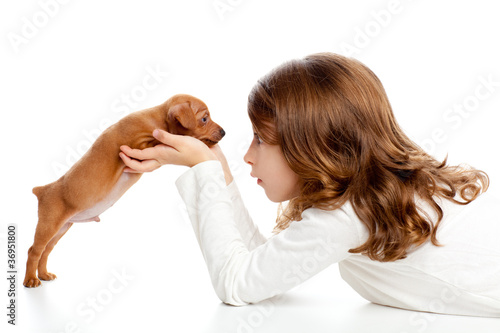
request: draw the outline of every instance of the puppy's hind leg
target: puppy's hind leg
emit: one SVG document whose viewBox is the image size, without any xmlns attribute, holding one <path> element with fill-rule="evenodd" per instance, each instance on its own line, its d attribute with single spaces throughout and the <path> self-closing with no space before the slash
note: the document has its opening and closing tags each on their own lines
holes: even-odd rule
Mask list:
<svg viewBox="0 0 500 333">
<path fill-rule="evenodd" d="M 51 252 L 57 243 L 61 238 L 69 229 L 72 225 L 74 224 L 70 222 L 66 222 L 57 233 L 50 241 L 45 248 L 40 258 L 38 265 L 38 275 L 39 279 L 47 281 L 56 279 L 56 275 L 47 271 L 47 265 L 48 257 Z"/>
<path fill-rule="evenodd" d="M 40 263 L 46 263 L 49 251 L 41 262 L 41 258 L 47 246 L 63 227 L 74 213 L 66 209 L 62 203 L 58 205 L 52 202 L 50 206 L 43 202 L 39 202 L 39 208 L 38 212 L 39 216 L 39 220 L 36 229 L 34 242 L 28 252 L 28 258 L 26 266 L 26 273 L 23 285 L 30 288 L 40 286 L 41 283 L 36 274 Z M 58 239 L 65 233 L 62 233 L 55 241 L 52 245 L 52 249 Z M 42 277 L 48 277 L 44 266 L 45 270 L 42 275 Z"/>
</svg>

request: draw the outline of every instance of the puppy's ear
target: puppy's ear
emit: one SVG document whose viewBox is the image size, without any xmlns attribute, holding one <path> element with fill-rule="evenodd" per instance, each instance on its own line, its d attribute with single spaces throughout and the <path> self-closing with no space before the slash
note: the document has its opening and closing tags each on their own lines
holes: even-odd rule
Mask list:
<svg viewBox="0 0 500 333">
<path fill-rule="evenodd" d="M 196 119 L 193 111 L 189 103 L 185 102 L 186 103 L 177 104 L 171 107 L 168 112 L 168 118 L 171 124 L 176 121 L 183 127 L 187 129 L 194 129 L 196 126 Z"/>
</svg>

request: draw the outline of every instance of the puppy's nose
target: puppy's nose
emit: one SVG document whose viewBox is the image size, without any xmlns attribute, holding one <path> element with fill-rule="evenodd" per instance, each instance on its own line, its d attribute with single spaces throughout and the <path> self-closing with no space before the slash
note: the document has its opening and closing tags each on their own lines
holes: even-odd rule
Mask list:
<svg viewBox="0 0 500 333">
<path fill-rule="evenodd" d="M 221 128 L 220 133 L 222 139 L 224 137 L 226 133 L 225 132 L 223 128 L 222 130 Z"/>
</svg>

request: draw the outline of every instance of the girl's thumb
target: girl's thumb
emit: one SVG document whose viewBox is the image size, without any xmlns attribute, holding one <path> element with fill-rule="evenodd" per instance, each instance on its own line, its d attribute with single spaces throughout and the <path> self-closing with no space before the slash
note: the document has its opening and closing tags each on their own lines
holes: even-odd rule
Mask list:
<svg viewBox="0 0 500 333">
<path fill-rule="evenodd" d="M 160 129 L 155 129 L 152 134 L 154 135 L 152 136 L 161 142 L 167 144 L 171 141 L 171 138 L 172 134 Z"/>
</svg>

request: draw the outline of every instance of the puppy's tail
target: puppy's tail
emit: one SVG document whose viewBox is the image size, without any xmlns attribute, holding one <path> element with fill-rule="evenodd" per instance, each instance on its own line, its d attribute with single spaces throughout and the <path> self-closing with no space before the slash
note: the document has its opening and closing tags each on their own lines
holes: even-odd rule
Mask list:
<svg viewBox="0 0 500 333">
<path fill-rule="evenodd" d="M 40 200 L 41 197 L 44 191 L 45 186 L 37 186 L 32 189 L 32 192 L 36 195 L 39 200 Z"/>
</svg>

